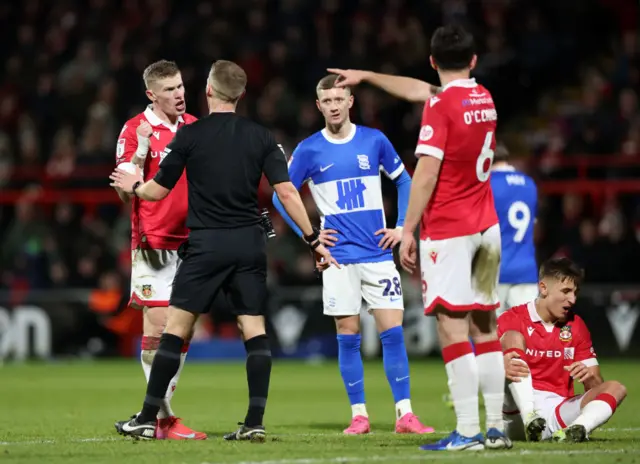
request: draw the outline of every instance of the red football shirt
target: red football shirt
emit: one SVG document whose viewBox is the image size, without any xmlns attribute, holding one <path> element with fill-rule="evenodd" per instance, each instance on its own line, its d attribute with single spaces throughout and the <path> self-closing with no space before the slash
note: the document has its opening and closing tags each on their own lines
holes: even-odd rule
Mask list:
<svg viewBox="0 0 640 464">
<path fill-rule="evenodd" d="M 489 180 L 495 145 L 495 134 L 497 123 L 497 113 L 491 96 L 487 89 L 477 84 L 474 79 L 461 79 L 450 82 L 439 95 L 433 97 L 425 103 L 418 143 L 416 149 L 416 156 L 428 155 L 443 160 L 436 186 L 422 218 L 420 238 L 438 240 L 479 233 L 498 223 L 492 192 Z"/>
<path fill-rule="evenodd" d="M 568 371 L 564 370 L 564 366 L 569 366 L 575 362 L 580 361 L 589 367 L 598 365 L 589 330 L 583 320 L 577 315 L 572 313 L 569 320 L 562 324 L 550 324 L 543 322 L 536 310 L 534 301 L 530 303 L 514 307 L 502 314 L 498 319 L 498 334 L 500 338 L 507 331 L 517 331 L 524 336 L 526 344 L 525 358 L 532 375 L 533 388 L 539 391 L 552 392 L 566 398 L 574 395 L 573 381 Z"/>
<path fill-rule="evenodd" d="M 132 249 L 141 248 L 176 250 L 187 237 L 188 233 L 186 222 L 188 206 L 187 183 L 184 172 L 178 182 L 166 198 L 158 202 L 153 202 L 142 200 L 136 197 L 132 198 L 131 218 L 132 224 L 132 238 L 131 245 Z M 159 164 L 164 156 L 164 149 L 174 137 L 179 127 L 197 120 L 194 116 L 187 114 L 180 117 L 177 125 L 172 126 L 162 120 L 148 107 L 143 113 L 139 114 L 127 121 L 122 130 L 117 144 L 116 165 L 125 162 L 130 162 L 135 154 L 138 145 L 136 130 L 142 120 L 146 120 L 153 127 L 153 133 L 150 139 L 150 148 L 145 161 L 144 172 L 144 180 L 153 179 L 159 168 Z"/>
</svg>

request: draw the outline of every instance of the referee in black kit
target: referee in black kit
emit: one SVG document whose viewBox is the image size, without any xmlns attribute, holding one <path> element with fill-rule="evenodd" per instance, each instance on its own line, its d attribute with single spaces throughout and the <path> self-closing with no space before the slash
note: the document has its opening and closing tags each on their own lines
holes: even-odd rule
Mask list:
<svg viewBox="0 0 640 464">
<path fill-rule="evenodd" d="M 249 404 L 247 416 L 238 430 L 225 436 L 226 440 L 246 440 L 265 441 L 263 419 L 268 393 L 271 368 L 271 350 L 265 330 L 264 312 L 267 299 L 265 237 L 258 209 L 258 189 L 263 172 L 291 217 L 305 234 L 305 239 L 313 251 L 317 269 L 322 270 L 337 263 L 326 248 L 318 242 L 319 233 L 311 224 L 297 190 L 289 180 L 286 158 L 270 131 L 256 123 L 235 114 L 236 105 L 244 93 L 247 79 L 244 70 L 233 62 L 220 60 L 214 63 L 208 77 L 206 91 L 210 115 L 196 122 L 182 127 L 168 146 L 156 177 L 143 184 L 140 171 L 132 174 L 117 169 L 111 176 L 112 184 L 147 201 L 158 201 L 167 196 L 186 168 L 189 205 L 187 223 L 190 233 L 181 254 L 183 259 L 174 280 L 166 327 L 153 363 L 142 410 L 138 416 L 123 424 L 121 434 L 149 440 L 155 437 L 156 416 L 170 381 L 177 371 L 184 339 L 189 338 L 199 314 L 208 312 L 217 294 L 222 291 L 227 294 L 234 309 L 247 351 L 246 365 L 249 394 Z"/>
</svg>

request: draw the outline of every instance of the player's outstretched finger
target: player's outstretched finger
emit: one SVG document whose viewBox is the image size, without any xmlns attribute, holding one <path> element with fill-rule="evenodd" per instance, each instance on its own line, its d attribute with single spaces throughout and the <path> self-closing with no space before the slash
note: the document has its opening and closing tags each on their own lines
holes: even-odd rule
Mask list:
<svg viewBox="0 0 640 464">
<path fill-rule="evenodd" d="M 341 69 L 335 68 L 327 68 L 327 71 L 333 74 L 335 74 L 339 75 L 339 77 L 336 81 L 335 86 L 338 87 L 342 87 L 346 85 L 347 85 L 346 79 L 347 79 L 345 71 Z"/>
</svg>

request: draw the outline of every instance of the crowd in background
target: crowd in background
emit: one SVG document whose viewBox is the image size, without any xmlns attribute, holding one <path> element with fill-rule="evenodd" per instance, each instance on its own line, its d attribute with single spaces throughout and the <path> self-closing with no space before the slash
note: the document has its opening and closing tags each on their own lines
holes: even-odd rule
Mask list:
<svg viewBox="0 0 640 464">
<path fill-rule="evenodd" d="M 129 209 L 114 199 L 100 205 L 88 206 L 77 189 L 109 189 L 107 175 L 114 163 L 116 141 L 123 122 L 147 105 L 141 76 L 144 68 L 157 59 L 173 59 L 180 65 L 186 88 L 188 111 L 197 116 L 208 114 L 204 95 L 205 79 L 212 61 L 221 58 L 235 60 L 248 72 L 248 91 L 238 111 L 270 127 L 289 154 L 298 142 L 324 126 L 315 104 L 315 86 L 327 67 L 360 68 L 407 75 L 437 82 L 437 75 L 428 65 L 429 37 L 436 26 L 456 20 L 465 23 L 476 36 L 479 60 L 473 75 L 493 93 L 500 116 L 498 138 L 508 146 L 517 164 L 541 182 L 576 178 L 606 180 L 640 178 L 640 115 L 637 92 L 640 87 L 640 56 L 638 50 L 637 4 L 623 0 L 421 0 L 317 0 L 225 0 L 180 3 L 167 0 L 63 0 L 59 1 L 25 0 L 0 5 L 0 32 L 3 69 L 0 79 L 0 188 L 5 201 L 0 201 L 0 282 L 3 288 L 78 288 L 127 289 L 130 270 Z M 572 256 L 586 267 L 588 282 L 640 282 L 640 194 L 580 190 L 541 194 L 537 240 L 541 259 L 558 253 Z M 392 142 L 410 171 L 415 164 L 414 151 L 422 107 L 401 102 L 365 85 L 356 90 L 352 121 L 381 129 Z M 277 215 L 273 220 L 278 235 L 269 246 L 271 284 L 296 285 L 316 283 L 307 249 Z M 605 162 L 580 174 L 567 164 L 573 160 L 604 157 Z M 395 222 L 395 193 L 392 183 L 384 183 L 388 222 Z M 62 189 L 70 194 L 53 203 L 42 203 L 42 197 Z M 313 220 L 318 220 L 316 208 L 308 195 L 304 197 Z M 261 203 L 270 208 L 270 190 L 265 186 Z"/>
</svg>

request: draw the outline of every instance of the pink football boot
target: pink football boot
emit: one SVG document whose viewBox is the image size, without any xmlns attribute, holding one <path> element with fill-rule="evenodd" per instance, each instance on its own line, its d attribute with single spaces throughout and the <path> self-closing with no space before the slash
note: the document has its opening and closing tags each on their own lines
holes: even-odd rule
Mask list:
<svg viewBox="0 0 640 464">
<path fill-rule="evenodd" d="M 370 432 L 370 423 L 368 417 L 360 415 L 356 415 L 358 416 L 353 417 L 352 421 L 349 427 L 345 429 L 343 433 L 349 435 L 355 435 L 366 434 Z"/>
<path fill-rule="evenodd" d="M 433 427 L 426 426 L 422 424 L 416 415 L 412 413 L 407 413 L 399 419 L 396 422 L 395 432 L 401 434 L 428 434 L 436 432 Z"/>
</svg>

